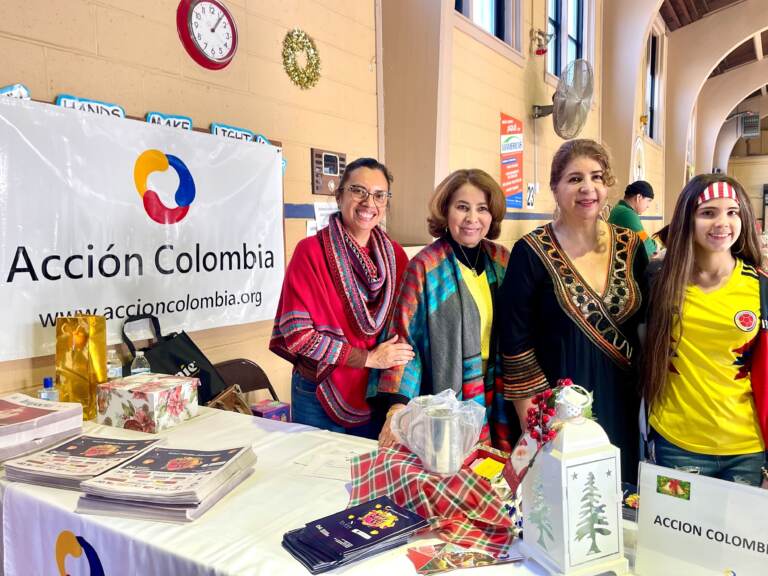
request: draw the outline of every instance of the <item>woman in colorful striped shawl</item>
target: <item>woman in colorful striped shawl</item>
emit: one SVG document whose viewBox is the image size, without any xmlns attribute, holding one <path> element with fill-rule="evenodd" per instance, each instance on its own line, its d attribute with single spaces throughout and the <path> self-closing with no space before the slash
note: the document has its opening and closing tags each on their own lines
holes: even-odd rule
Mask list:
<svg viewBox="0 0 768 576">
<path fill-rule="evenodd" d="M 272 351 L 294 364 L 291 395 L 294 421 L 326 429 L 376 438 L 379 429 L 371 421 L 371 411 L 366 401 L 366 388 L 370 368 L 382 369 L 407 363 L 413 355 L 410 345 L 392 337 L 377 345 L 377 338 L 388 322 L 407 259 L 403 249 L 378 226 L 391 196 L 389 189 L 391 177 L 385 166 L 372 158 L 361 158 L 347 165 L 336 194 L 340 212 L 331 217 L 328 227 L 298 243 L 286 273 L 270 345 Z"/>
<path fill-rule="evenodd" d="M 391 416 L 414 397 L 453 389 L 459 399 L 472 400 L 486 407 L 488 417 L 480 439 L 509 450 L 509 437 L 502 393 L 501 364 L 497 351 L 495 313 L 496 295 L 505 273 L 509 253 L 505 248 L 488 240 L 497 238 L 506 209 L 503 192 L 493 178 L 481 170 L 471 169 L 453 172 L 438 186 L 431 200 L 429 221 L 430 233 L 438 239 L 418 253 L 408 264 L 390 325 L 385 338 L 398 336 L 413 346 L 415 357 L 406 365 L 372 373 L 369 385 L 369 397 L 376 396 L 380 403 L 390 407 L 379 440 L 380 445 L 389 446 L 396 442 L 390 428 Z"/>
</svg>

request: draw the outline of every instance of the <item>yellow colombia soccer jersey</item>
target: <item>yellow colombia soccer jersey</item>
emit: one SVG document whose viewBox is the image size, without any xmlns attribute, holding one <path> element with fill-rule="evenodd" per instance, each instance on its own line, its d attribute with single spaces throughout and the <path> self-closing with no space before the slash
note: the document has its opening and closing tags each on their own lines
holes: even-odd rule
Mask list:
<svg viewBox="0 0 768 576">
<path fill-rule="evenodd" d="M 668 374 L 668 379 L 661 399 L 652 410 L 649 423 L 667 440 L 688 451 L 711 455 L 734 455 L 761 452 L 764 448 L 756 416 L 749 374 L 744 366 L 751 344 L 758 334 L 760 303 L 758 276 L 754 268 L 737 259 L 736 267 L 726 284 L 713 292 L 705 293 L 696 285 L 688 285 L 683 308 L 682 331 Z"/>
<path fill-rule="evenodd" d="M 483 364 L 483 372 L 485 373 L 486 362 L 489 356 L 492 323 L 493 319 L 493 304 L 490 289 L 485 271 L 476 277 L 470 268 L 459 262 L 459 265 L 462 277 L 476 304 L 480 315 L 481 339 L 481 356 Z"/>
</svg>

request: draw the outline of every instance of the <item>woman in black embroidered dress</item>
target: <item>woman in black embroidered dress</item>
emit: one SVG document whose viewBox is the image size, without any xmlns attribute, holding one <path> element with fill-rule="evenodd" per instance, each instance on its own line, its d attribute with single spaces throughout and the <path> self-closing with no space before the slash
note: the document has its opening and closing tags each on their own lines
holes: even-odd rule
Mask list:
<svg viewBox="0 0 768 576">
<path fill-rule="evenodd" d="M 639 237 L 630 230 L 608 224 L 599 218 L 609 187 L 614 183 L 607 152 L 600 144 L 590 140 L 572 140 L 562 145 L 553 159 L 550 182 L 559 214 L 552 222 L 531 232 L 517 242 L 512 251 L 506 276 L 500 293 L 501 347 L 503 358 L 505 401 L 513 402 L 522 426 L 526 424 L 526 413 L 533 396 L 567 377 L 594 393 L 593 413 L 613 443 L 621 449 L 622 477 L 629 482 L 636 480 L 639 445 L 639 394 L 634 363 L 638 353 L 637 326 L 642 317 L 644 288 L 641 284 L 648 259 Z"/>
</svg>

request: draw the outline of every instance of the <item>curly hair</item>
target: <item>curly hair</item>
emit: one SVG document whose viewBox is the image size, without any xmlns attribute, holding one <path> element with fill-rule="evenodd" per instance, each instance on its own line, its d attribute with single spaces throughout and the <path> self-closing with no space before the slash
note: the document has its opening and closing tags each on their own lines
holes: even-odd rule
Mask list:
<svg viewBox="0 0 768 576">
<path fill-rule="evenodd" d="M 502 222 L 506 213 L 506 202 L 502 191 L 498 183 L 485 171 L 478 169 L 461 169 L 453 172 L 449 175 L 437 186 L 429 203 L 429 215 L 427 219 L 430 234 L 434 237 L 441 237 L 445 232 L 447 227 L 448 211 L 455 192 L 465 184 L 470 183 L 484 193 L 492 219 L 486 238 L 494 241 L 500 234 Z"/>
<path fill-rule="evenodd" d="M 564 142 L 554 155 L 551 166 L 550 181 L 550 189 L 554 191 L 557 185 L 560 181 L 567 166 L 573 159 L 583 157 L 589 158 L 598 162 L 603 170 L 603 180 L 607 188 L 615 184 L 615 178 L 610 166 L 610 157 L 607 150 L 602 145 L 595 141 L 590 139 L 576 139 Z"/>
</svg>

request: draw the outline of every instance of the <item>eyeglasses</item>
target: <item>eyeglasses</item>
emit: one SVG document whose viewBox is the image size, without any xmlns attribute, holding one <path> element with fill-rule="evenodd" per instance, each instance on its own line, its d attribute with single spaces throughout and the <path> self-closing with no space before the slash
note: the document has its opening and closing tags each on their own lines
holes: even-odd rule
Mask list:
<svg viewBox="0 0 768 576">
<path fill-rule="evenodd" d="M 375 204 L 382 206 L 387 204 L 388 200 L 392 197 L 392 193 L 388 191 L 380 190 L 373 192 L 370 191 L 363 186 L 359 185 L 349 185 L 344 188 L 348 190 L 357 201 L 362 202 L 366 201 L 369 196 L 371 196 Z"/>
</svg>

